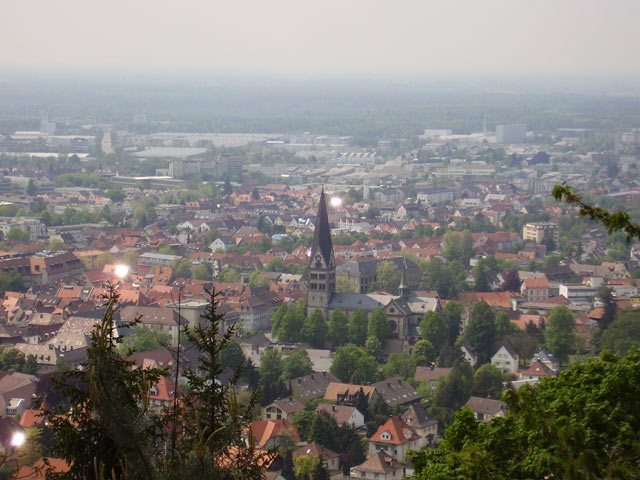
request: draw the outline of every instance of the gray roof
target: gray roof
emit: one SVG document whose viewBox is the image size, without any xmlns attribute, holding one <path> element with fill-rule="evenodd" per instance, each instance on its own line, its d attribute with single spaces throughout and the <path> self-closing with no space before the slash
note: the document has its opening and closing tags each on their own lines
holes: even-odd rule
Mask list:
<svg viewBox="0 0 640 480">
<path fill-rule="evenodd" d="M 167 254 L 163 254 L 150 252 L 146 252 L 142 254 L 141 253 L 140 257 L 145 258 L 152 258 L 161 260 L 172 261 L 182 258 L 181 256 Z"/>
<path fill-rule="evenodd" d="M 417 392 L 415 388 L 397 376 L 375 383 L 373 385 L 386 404 L 390 406 L 402 405 L 420 400 L 423 397 Z"/>
<path fill-rule="evenodd" d="M 206 152 L 206 148 L 184 147 L 153 147 L 140 152 L 137 152 L 133 155 L 139 158 L 186 158 L 194 156 L 202 155 Z"/>
<path fill-rule="evenodd" d="M 330 301 L 329 308 L 351 311 L 359 309 L 368 312 L 383 308 L 388 305 L 391 301 L 395 300 L 395 302 L 404 314 L 408 314 L 407 308 L 413 314 L 423 314 L 429 311 L 436 311 L 438 307 L 438 299 L 434 297 L 416 297 L 412 296 L 405 299 L 399 296 L 395 295 L 361 294 L 349 293 L 333 293 Z"/>
<path fill-rule="evenodd" d="M 356 262 L 352 261 L 346 262 L 345 264 L 341 265 L 336 268 L 336 274 L 347 274 L 356 275 L 369 274 L 377 272 L 377 260 L 373 259 L 371 260 L 365 260 Z"/>
<path fill-rule="evenodd" d="M 507 409 L 507 406 L 504 402 L 487 398 L 477 397 L 472 396 L 467 402 L 466 405 L 474 412 L 492 416 L 498 413 Z"/>
</svg>

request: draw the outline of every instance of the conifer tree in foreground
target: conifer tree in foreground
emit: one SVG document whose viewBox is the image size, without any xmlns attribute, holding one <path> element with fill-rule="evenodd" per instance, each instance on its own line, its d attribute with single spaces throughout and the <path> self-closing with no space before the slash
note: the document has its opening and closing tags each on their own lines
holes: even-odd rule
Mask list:
<svg viewBox="0 0 640 480">
<path fill-rule="evenodd" d="M 55 407 L 45 412 L 56 441 L 52 454 L 65 460 L 72 466 L 65 478 L 94 479 L 169 479 L 176 478 L 254 479 L 263 477 L 263 465 L 270 460 L 272 452 L 257 452 L 253 447 L 252 439 L 246 440 L 250 413 L 255 403 L 255 394 L 248 405 L 241 406 L 235 395 L 234 384 L 241 372 L 241 367 L 236 372 L 234 381 L 223 387 L 218 380 L 222 371 L 218 356 L 231 340 L 234 326 L 220 335 L 220 324 L 224 316 L 216 312 L 215 292 L 211 292 L 208 307 L 203 315 L 204 325 L 183 331 L 201 354 L 197 371 L 188 369 L 183 375 L 188 379 L 190 393 L 176 395 L 174 404 L 157 416 L 149 410 L 149 395 L 154 384 L 164 375 L 170 374 L 166 370 L 137 368 L 134 363 L 119 354 L 117 347 L 121 340 L 116 333 L 115 314 L 119 297 L 114 286 L 110 286 L 103 317 L 92 333 L 92 342 L 87 351 L 87 360 L 80 369 L 61 373 L 54 386 L 63 399 Z"/>
</svg>

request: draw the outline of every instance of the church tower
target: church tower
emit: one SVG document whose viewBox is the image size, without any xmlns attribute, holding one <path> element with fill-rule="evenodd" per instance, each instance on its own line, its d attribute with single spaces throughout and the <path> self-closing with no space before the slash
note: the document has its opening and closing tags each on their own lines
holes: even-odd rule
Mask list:
<svg viewBox="0 0 640 480">
<path fill-rule="evenodd" d="M 315 309 L 319 309 L 326 318 L 328 312 L 328 308 L 332 295 L 335 290 L 335 262 L 324 190 L 322 189 L 318 210 L 313 241 L 310 252 L 309 267 L 309 274 L 307 304 L 308 302 L 307 314 L 311 315 Z"/>
</svg>

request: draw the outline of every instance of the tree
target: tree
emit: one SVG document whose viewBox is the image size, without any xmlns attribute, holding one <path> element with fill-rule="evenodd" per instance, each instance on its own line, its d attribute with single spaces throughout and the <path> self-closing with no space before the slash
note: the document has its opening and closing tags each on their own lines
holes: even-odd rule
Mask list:
<svg viewBox="0 0 640 480">
<path fill-rule="evenodd" d="M 539 382 L 535 388 L 523 387 L 518 392 L 508 391 L 504 397 L 508 407 L 505 417 L 486 422 L 476 420 L 471 410 L 465 409 L 459 413 L 436 449 L 426 449 L 412 456 L 416 480 L 460 478 L 560 478 L 572 480 L 609 478 L 614 479 L 636 478 L 637 474 L 636 462 L 638 457 L 636 426 L 640 424 L 640 411 L 638 403 L 640 396 L 640 352 L 633 350 L 623 358 L 606 353 L 598 360 L 592 360 L 576 365 L 555 377 Z"/>
<path fill-rule="evenodd" d="M 472 395 L 485 398 L 499 399 L 504 388 L 503 384 L 504 378 L 502 371 L 492 364 L 484 364 L 476 371 L 472 389 Z"/>
<path fill-rule="evenodd" d="M 420 333 L 423 339 L 429 340 L 436 352 L 439 352 L 445 346 L 447 339 L 447 329 L 443 317 L 437 312 L 426 312 L 419 326 Z"/>
<path fill-rule="evenodd" d="M 71 370 L 71 366 L 67 360 L 63 357 L 61 357 L 56 360 L 55 367 L 55 371 L 59 372 L 63 372 Z"/>
<path fill-rule="evenodd" d="M 261 385 L 273 384 L 279 381 L 282 376 L 283 370 L 283 362 L 281 354 L 277 349 L 269 348 L 262 355 L 259 369 Z"/>
<path fill-rule="evenodd" d="M 537 151 L 533 156 L 531 160 L 532 165 L 533 164 L 539 164 L 544 163 L 548 164 L 550 160 L 550 155 L 543 151 Z"/>
<path fill-rule="evenodd" d="M 512 335 L 516 335 L 520 330 L 517 326 L 512 323 L 507 313 L 502 310 L 495 315 L 496 337 L 497 341 L 501 340 L 507 336 Z"/>
<path fill-rule="evenodd" d="M 447 320 L 447 342 L 449 346 L 453 346 L 459 336 L 461 323 L 462 323 L 462 314 L 464 310 L 464 307 L 461 303 L 449 301 L 443 308 L 443 313 Z"/>
<path fill-rule="evenodd" d="M 233 191 L 230 179 L 228 176 L 225 179 L 224 183 L 223 192 L 225 196 L 230 195 Z"/>
<path fill-rule="evenodd" d="M 301 455 L 294 459 L 294 472 L 297 480 L 328 480 L 329 477 L 320 458 L 314 455 Z"/>
<path fill-rule="evenodd" d="M 378 339 L 382 346 L 384 347 L 385 343 L 391 332 L 391 327 L 387 319 L 385 314 L 380 308 L 372 312 L 368 322 L 367 337 L 373 336 Z"/>
<path fill-rule="evenodd" d="M 130 267 L 134 267 L 138 265 L 139 258 L 139 254 L 137 250 L 129 250 L 124 253 L 124 254 L 122 259 L 124 263 L 130 266 Z"/>
<path fill-rule="evenodd" d="M 349 339 L 352 344 L 363 347 L 366 341 L 368 326 L 368 321 L 366 313 L 361 310 L 355 310 L 349 318 Z"/>
<path fill-rule="evenodd" d="M 18 242 L 25 243 L 30 241 L 31 237 L 30 233 L 17 227 L 12 227 L 5 236 L 5 240 L 12 242 Z"/>
<path fill-rule="evenodd" d="M 394 293 L 398 291 L 401 278 L 401 271 L 393 262 L 387 261 L 383 261 L 378 264 L 377 269 L 377 278 L 375 284 L 376 288 L 377 288 Z"/>
<path fill-rule="evenodd" d="M 288 305 L 284 310 L 280 310 L 278 317 L 274 319 L 272 329 L 280 342 L 297 342 L 302 340 L 302 330 L 305 319 L 305 311 L 299 308 Z"/>
<path fill-rule="evenodd" d="M 262 272 L 258 270 L 254 270 L 249 276 L 249 285 L 252 287 L 257 287 L 268 288 L 271 283 L 268 277 L 262 274 Z"/>
<path fill-rule="evenodd" d="M 378 360 L 381 360 L 383 350 L 383 346 L 379 339 L 373 335 L 369 335 L 365 343 L 365 349 L 368 354 L 372 356 Z"/>
<path fill-rule="evenodd" d="M 620 313 L 616 318 L 602 334 L 601 339 L 601 344 L 602 348 L 611 352 L 618 353 L 625 356 L 632 347 L 640 347 L 640 313 L 632 310 L 627 310 Z"/>
<path fill-rule="evenodd" d="M 218 275 L 217 279 L 219 282 L 223 282 L 236 283 L 241 281 L 240 274 L 236 270 L 227 267 L 221 270 Z"/>
<path fill-rule="evenodd" d="M 170 343 L 169 335 L 165 332 L 155 330 L 143 325 L 136 325 L 132 330 L 131 334 L 124 337 L 119 345 L 119 349 L 123 354 L 130 350 L 140 352 L 154 350 L 167 347 Z"/>
<path fill-rule="evenodd" d="M 329 336 L 334 348 L 341 345 L 348 343 L 349 339 L 349 326 L 346 314 L 338 309 L 331 311 L 329 326 Z"/>
<path fill-rule="evenodd" d="M 46 249 L 52 252 L 64 251 L 69 249 L 69 248 L 63 241 L 58 239 L 55 239 L 50 241 Z"/>
<path fill-rule="evenodd" d="M 468 362 L 460 359 L 456 361 L 450 374 L 438 383 L 434 397 L 434 410 L 439 419 L 446 422 L 450 421 L 452 414 L 468 401 L 471 394 L 473 382 L 473 371 Z"/>
<path fill-rule="evenodd" d="M 235 372 L 239 367 L 245 363 L 245 358 L 242 349 L 239 344 L 235 339 L 231 339 L 220 351 L 219 354 L 218 361 L 223 369 L 228 368 Z"/>
<path fill-rule="evenodd" d="M 282 374 L 281 376 L 282 380 L 288 380 L 304 376 L 313 373 L 313 368 L 311 360 L 307 352 L 304 348 L 300 348 L 295 352 L 284 358 L 282 362 Z"/>
<path fill-rule="evenodd" d="M 199 280 L 211 280 L 213 272 L 211 266 L 208 262 L 204 262 L 196 265 L 191 268 L 191 273 L 194 279 Z"/>
<path fill-rule="evenodd" d="M 493 354 L 494 347 L 496 340 L 496 331 L 494 313 L 486 302 L 480 301 L 474 305 L 470 315 L 469 323 L 465 331 L 465 339 L 478 354 L 478 364 L 487 363 Z"/>
<path fill-rule="evenodd" d="M 348 383 L 357 371 L 362 381 L 367 383 L 375 381 L 377 377 L 378 365 L 375 358 L 366 352 L 364 348 L 351 344 L 341 347 L 339 347 L 332 361 L 330 372 L 343 382 Z"/>
<path fill-rule="evenodd" d="M 324 348 L 324 342 L 328 332 L 328 326 L 321 312 L 316 308 L 313 313 L 305 320 L 302 326 L 302 336 L 303 340 L 315 348 Z"/>
<path fill-rule="evenodd" d="M 412 358 L 406 353 L 401 353 L 397 354 L 395 353 L 390 355 L 383 369 L 384 378 L 399 377 L 406 380 L 414 377 L 416 366 Z"/>
<path fill-rule="evenodd" d="M 500 288 L 505 291 L 509 291 L 516 292 L 520 290 L 520 285 L 521 283 L 517 269 L 512 269 L 504 272 L 503 277 L 504 280 Z"/>
<path fill-rule="evenodd" d="M 599 326 L 601 330 L 606 330 L 616 317 L 616 311 L 617 309 L 615 301 L 613 297 L 613 292 L 611 288 L 602 285 L 598 290 L 597 295 L 603 304 L 604 308 L 604 312 L 599 322 Z"/>
<path fill-rule="evenodd" d="M 436 360 L 437 354 L 435 349 L 429 340 L 423 339 L 417 342 L 413 348 L 411 354 L 413 362 L 418 366 L 429 366 Z"/>
<path fill-rule="evenodd" d="M 191 278 L 192 274 L 192 263 L 187 259 L 182 258 L 174 260 L 171 264 L 171 267 L 173 270 L 175 277 L 182 278 Z"/>
<path fill-rule="evenodd" d="M 37 360 L 34 355 L 27 355 L 25 361 L 25 363 L 22 369 L 22 372 L 28 374 L 35 375 L 37 374 L 39 370 L 39 366 L 37 362 Z"/>
<path fill-rule="evenodd" d="M 570 310 L 565 305 L 560 305 L 555 307 L 550 311 L 547 325 L 544 334 L 546 346 L 556 357 L 560 363 L 564 363 L 568 360 L 568 356 L 572 349 L 574 337 L 575 319 Z"/>
<path fill-rule="evenodd" d="M 31 197 L 35 196 L 37 192 L 37 188 L 32 178 L 30 178 L 27 185 L 26 190 L 26 194 Z"/>
<path fill-rule="evenodd" d="M 0 371 L 6 371 L 11 370 L 18 371 L 22 371 L 25 364 L 25 355 L 21 351 L 16 348 L 12 347 L 4 347 L 0 352 Z"/>
<path fill-rule="evenodd" d="M 488 273 L 487 269 L 484 264 L 480 263 L 476 269 L 475 286 L 475 291 L 480 292 L 487 292 L 491 290 L 488 281 L 487 277 Z"/>
<path fill-rule="evenodd" d="M 0 273 L 0 288 L 5 291 L 23 291 L 25 288 L 24 284 L 24 280 L 22 276 L 18 271 L 14 269 L 8 272 L 4 272 Z"/>
<path fill-rule="evenodd" d="M 110 472 L 116 478 L 130 475 L 137 478 L 155 478 L 155 469 L 151 456 L 154 449 L 153 434 L 154 424 L 147 415 L 148 397 L 151 385 L 158 381 L 163 372 L 158 369 L 133 368 L 134 362 L 121 358 L 116 349 L 118 338 L 114 334 L 115 329 L 114 312 L 118 296 L 112 288 L 104 315 L 93 331 L 84 368 L 65 372 L 56 380 L 55 387 L 65 400 L 52 410 L 46 411 L 50 429 L 57 438 L 52 453 L 66 459 L 71 465 L 71 474 L 83 478 L 94 478 L 94 468 Z M 75 407 L 69 411 L 69 405 Z"/>
<path fill-rule="evenodd" d="M 355 289 L 352 283 L 346 278 L 342 276 L 338 276 L 336 279 L 336 293 L 356 293 Z"/>
</svg>

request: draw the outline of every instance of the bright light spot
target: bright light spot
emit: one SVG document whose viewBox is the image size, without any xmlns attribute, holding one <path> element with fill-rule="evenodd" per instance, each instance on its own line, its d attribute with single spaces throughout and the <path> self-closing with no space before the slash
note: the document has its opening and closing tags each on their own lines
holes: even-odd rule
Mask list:
<svg viewBox="0 0 640 480">
<path fill-rule="evenodd" d="M 122 264 L 121 265 L 117 265 L 114 272 L 117 277 L 123 278 L 127 276 L 129 272 L 129 266 Z"/>
<path fill-rule="evenodd" d="M 343 201 L 342 198 L 338 197 L 332 197 L 330 202 L 332 207 L 337 208 L 341 206 Z"/>
<path fill-rule="evenodd" d="M 22 432 L 15 432 L 12 437 L 11 440 L 11 446 L 15 447 L 19 447 L 23 445 L 25 441 L 26 438 L 24 433 Z"/>
</svg>

